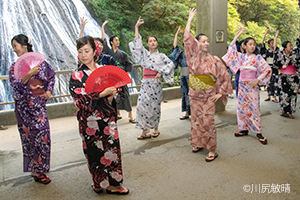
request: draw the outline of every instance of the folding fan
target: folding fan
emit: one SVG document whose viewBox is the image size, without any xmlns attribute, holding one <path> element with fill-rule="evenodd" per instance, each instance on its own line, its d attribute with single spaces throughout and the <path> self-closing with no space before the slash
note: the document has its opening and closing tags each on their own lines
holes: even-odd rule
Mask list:
<svg viewBox="0 0 300 200">
<path fill-rule="evenodd" d="M 126 85 L 132 82 L 128 74 L 122 69 L 116 66 L 110 65 L 105 65 L 107 66 L 100 67 L 92 72 L 89 76 L 86 81 L 85 90 L 87 92 L 101 92 L 105 90 L 105 89 L 109 87 L 113 87 L 118 88 Z"/>
<path fill-rule="evenodd" d="M 42 54 L 37 52 L 28 52 L 19 57 L 15 64 L 14 69 L 14 74 L 16 79 L 18 79 L 22 78 L 34 67 L 41 64 L 46 58 L 45 55 Z"/>
</svg>

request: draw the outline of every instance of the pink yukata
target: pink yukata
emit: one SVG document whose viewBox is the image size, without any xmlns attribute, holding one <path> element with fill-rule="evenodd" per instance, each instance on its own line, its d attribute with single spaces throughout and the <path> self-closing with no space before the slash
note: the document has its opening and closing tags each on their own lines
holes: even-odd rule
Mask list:
<svg viewBox="0 0 300 200">
<path fill-rule="evenodd" d="M 238 100 L 237 109 L 237 118 L 238 122 L 239 130 L 250 130 L 257 133 L 261 133 L 262 130 L 261 125 L 261 116 L 259 104 L 259 85 L 268 85 L 271 77 L 271 68 L 261 55 L 257 55 L 253 54 L 249 56 L 246 54 L 239 53 L 235 44 L 231 44 L 228 49 L 227 54 L 221 57 L 235 74 L 239 69 L 240 71 L 239 88 L 237 100 Z M 259 83 L 255 86 L 251 86 L 251 83 L 257 79 L 259 79 Z"/>
<path fill-rule="evenodd" d="M 227 95 L 232 93 L 232 87 L 229 75 L 226 68 L 222 62 L 218 57 L 208 54 L 206 58 L 202 60 L 201 55 L 202 51 L 200 46 L 198 42 L 194 37 L 189 31 L 185 30 L 184 37 L 184 46 L 189 74 L 198 75 L 213 75 L 217 80 L 215 84 L 212 88 L 204 90 L 195 90 L 189 86 L 189 95 L 191 110 L 191 146 L 194 147 L 205 148 L 211 150 L 215 150 L 217 146 L 217 137 L 215 124 L 214 120 L 215 108 L 215 102 L 211 101 L 211 97 L 217 94 L 222 94 L 221 100 L 225 106 L 227 103 Z"/>
</svg>

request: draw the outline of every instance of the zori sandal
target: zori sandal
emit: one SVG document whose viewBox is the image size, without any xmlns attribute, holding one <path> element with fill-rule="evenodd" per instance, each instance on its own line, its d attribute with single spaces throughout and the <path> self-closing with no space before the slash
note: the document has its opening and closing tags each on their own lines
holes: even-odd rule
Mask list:
<svg viewBox="0 0 300 200">
<path fill-rule="evenodd" d="M 147 135 L 141 135 L 136 138 L 139 140 L 143 140 L 152 138 L 151 137 L 151 135 L 149 134 Z"/>
<path fill-rule="evenodd" d="M 242 130 L 244 131 L 240 131 L 234 134 L 236 138 L 237 137 L 246 136 L 248 135 L 248 130 Z"/>
</svg>

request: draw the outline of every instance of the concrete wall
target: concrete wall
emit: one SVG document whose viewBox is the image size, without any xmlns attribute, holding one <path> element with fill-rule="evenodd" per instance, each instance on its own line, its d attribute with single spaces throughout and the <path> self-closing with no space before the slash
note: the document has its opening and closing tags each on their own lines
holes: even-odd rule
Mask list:
<svg viewBox="0 0 300 200">
<path fill-rule="evenodd" d="M 63 103 L 59 103 L 51 104 L 47 105 L 47 110 L 49 120 L 50 119 L 63 117 L 70 116 L 74 115 L 77 109 L 73 102 L 61 102 Z M 17 123 L 16 121 L 15 114 L 13 109 L 9 109 L 11 110 L 6 110 L 0 111 L 0 125 L 12 125 Z M 166 88 L 163 89 L 163 100 L 169 100 L 179 98 L 181 98 L 181 91 L 179 85 L 178 87 L 174 87 Z M 131 98 L 132 106 L 136 106 L 139 93 L 131 93 Z M 177 105 L 180 106 L 182 105 Z"/>
</svg>

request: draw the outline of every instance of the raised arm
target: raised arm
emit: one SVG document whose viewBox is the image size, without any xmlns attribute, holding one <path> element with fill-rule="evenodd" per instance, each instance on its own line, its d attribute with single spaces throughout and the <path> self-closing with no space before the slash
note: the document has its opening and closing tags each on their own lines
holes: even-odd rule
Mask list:
<svg viewBox="0 0 300 200">
<path fill-rule="evenodd" d="M 244 33 L 246 29 L 245 27 L 244 27 L 240 29 L 236 34 L 231 44 L 235 44 L 240 35 Z"/>
<path fill-rule="evenodd" d="M 178 39 L 178 34 L 182 31 L 180 30 L 181 26 L 179 26 L 177 31 L 175 35 L 173 46 L 175 48 L 176 48 Z"/>
<path fill-rule="evenodd" d="M 274 42 L 274 53 L 276 51 L 277 43 L 277 39 L 279 32 L 279 30 L 277 30 L 275 35 Z"/>
<path fill-rule="evenodd" d="M 104 42 L 105 39 L 105 26 L 108 22 L 106 19 L 105 22 L 102 24 L 101 29 L 101 37 Z"/>
<path fill-rule="evenodd" d="M 138 29 L 140 25 L 144 23 L 144 20 L 140 18 L 142 17 L 140 16 L 135 26 L 135 35 L 136 39 L 139 39 L 139 33 Z"/>
<path fill-rule="evenodd" d="M 196 13 L 196 9 L 194 8 L 190 8 L 189 11 L 189 17 L 187 22 L 186 29 L 189 33 L 190 32 L 191 22 L 193 18 Z"/>
<path fill-rule="evenodd" d="M 269 30 L 268 28 L 264 34 L 263 39 L 262 37 L 262 42 L 261 43 L 262 47 L 264 47 L 264 43 L 266 35 L 271 31 Z"/>
<path fill-rule="evenodd" d="M 81 23 L 81 27 L 80 31 L 79 38 L 83 37 L 83 34 L 85 26 L 88 22 L 88 20 L 83 17 L 80 18 Z"/>
</svg>

